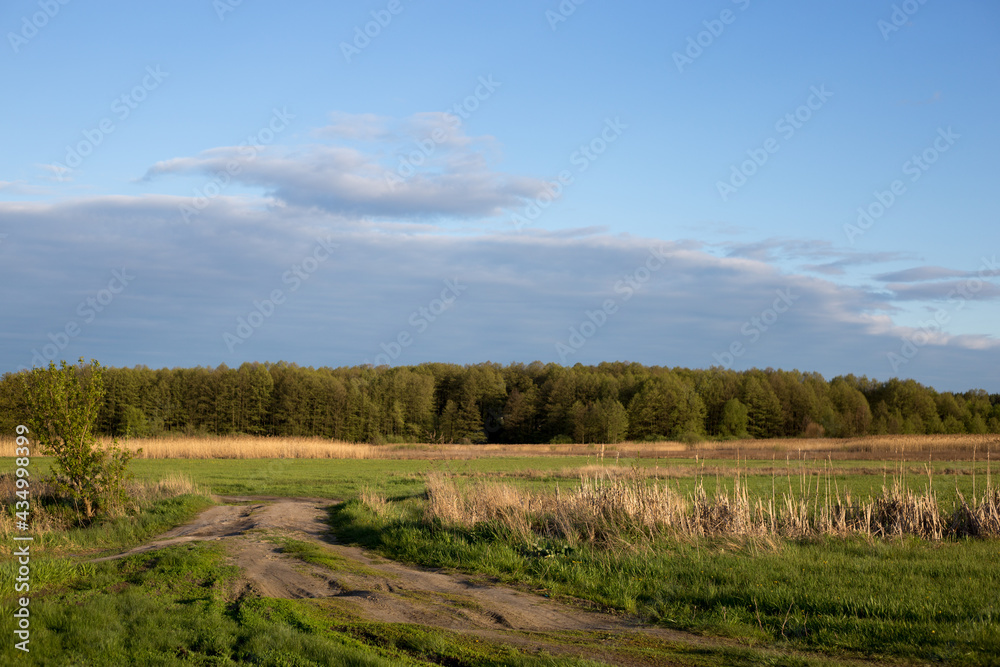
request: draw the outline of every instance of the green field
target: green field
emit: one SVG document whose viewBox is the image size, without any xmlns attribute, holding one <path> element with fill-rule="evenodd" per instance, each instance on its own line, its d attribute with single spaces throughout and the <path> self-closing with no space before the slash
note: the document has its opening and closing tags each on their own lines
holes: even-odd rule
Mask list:
<svg viewBox="0 0 1000 667">
<path fill-rule="evenodd" d="M 316 497 L 348 501 L 331 509 L 329 520 L 338 539 L 402 562 L 471 573 L 555 599 L 638 616 L 647 623 L 717 638 L 704 645 L 623 643 L 618 654 L 628 664 L 993 664 L 1000 653 L 1000 625 L 995 617 L 1000 570 L 996 539 L 954 540 L 827 538 L 800 541 L 727 537 L 680 539 L 638 536 L 631 544 L 573 544 L 541 535 L 530 544 L 500 524 L 450 525 L 426 518 L 425 474 L 439 472 L 461 485 L 501 481 L 536 493 L 579 486 L 579 468 L 596 465 L 595 457 L 544 456 L 453 460 L 135 460 L 131 466 L 138 480 L 155 480 L 183 474 L 206 494 Z M 234 599 L 228 584 L 236 575 L 217 544 L 192 543 L 102 563 L 84 563 L 84 559 L 141 544 L 207 506 L 203 497 L 186 496 L 147 507 L 142 515 L 89 528 L 40 536 L 32 550 L 31 655 L 12 649 L 15 564 L 7 557 L 0 572 L 4 664 L 148 664 L 380 665 L 387 664 L 512 665 L 587 664 L 578 657 L 524 651 L 459 633 L 408 625 L 368 622 L 322 600 Z M 740 461 L 741 479 L 751 497 L 767 498 L 787 492 L 878 494 L 895 476 L 917 491 L 929 484 L 925 465 L 870 461 L 782 461 Z M 737 465 L 733 460 L 645 459 L 606 461 L 611 472 L 636 469 L 687 494 L 700 482 L 709 493 L 733 488 Z M 987 480 L 986 464 L 942 461 L 928 465 L 941 508 L 950 508 L 958 490 L 967 497 L 981 495 Z M 288 544 L 285 550 L 301 560 L 337 567 L 314 547 Z M 365 489 L 389 500 L 378 513 L 356 498 Z M 578 656 L 598 637 L 547 638 L 578 647 Z M 46 458 L 32 460 L 35 478 L 45 472 Z M 13 542 L 7 535 L 2 548 L 10 555 Z"/>
<path fill-rule="evenodd" d="M 424 492 L 423 477 L 428 472 L 439 471 L 471 480 L 497 479 L 531 488 L 544 489 L 579 482 L 574 470 L 597 463 L 597 457 L 568 456 L 492 458 L 464 460 L 365 460 L 347 459 L 237 460 L 134 460 L 131 466 L 137 479 L 155 480 L 169 474 L 183 474 L 210 493 L 229 495 L 246 494 L 319 497 L 341 499 L 353 498 L 363 486 L 371 487 L 391 497 L 405 497 Z M 608 468 L 657 468 L 663 472 L 662 478 L 688 492 L 700 478 L 708 490 L 731 488 L 738 464 L 731 460 L 659 459 L 640 458 L 606 462 Z M 856 495 L 873 494 L 891 482 L 900 465 L 895 462 L 861 461 L 810 461 L 805 464 L 811 471 L 811 488 L 831 482 L 842 492 L 849 491 Z M 922 462 L 905 464 L 905 481 L 912 488 L 921 490 L 927 485 L 926 464 L 933 470 L 933 486 L 943 503 L 952 503 L 956 488 L 969 497 L 975 484 L 980 493 L 987 481 L 987 463 L 939 461 L 927 464 Z M 782 461 L 740 461 L 738 467 L 747 477 L 752 493 L 770 495 L 772 488 L 779 494 L 791 487 L 798 494 L 800 462 L 792 461 L 787 465 Z M 780 472 L 755 474 L 753 470 L 778 468 Z M 992 463 L 992 473 L 1000 472 L 1000 464 Z M 819 472 L 825 465 L 831 470 L 829 475 Z"/>
</svg>

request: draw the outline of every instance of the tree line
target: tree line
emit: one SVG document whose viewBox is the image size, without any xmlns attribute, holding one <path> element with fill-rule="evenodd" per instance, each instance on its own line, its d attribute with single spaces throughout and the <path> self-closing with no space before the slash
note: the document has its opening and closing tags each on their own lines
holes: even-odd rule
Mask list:
<svg viewBox="0 0 1000 667">
<path fill-rule="evenodd" d="M 238 368 L 104 368 L 104 394 L 95 428 L 110 436 L 217 435 L 318 436 L 352 442 L 530 443 L 611 443 L 636 440 L 809 436 L 846 437 L 877 434 L 1000 433 L 1000 395 L 974 389 L 963 393 L 938 392 L 913 380 L 893 379 L 882 381 L 849 375 L 826 380 L 820 374 L 769 369 L 738 372 L 717 367 L 705 370 L 651 366 L 625 362 L 569 366 L 535 363 L 457 365 L 433 363 L 402 367 L 303 367 L 288 363 L 244 363 Z M 0 378 L 0 432 L 11 433 L 27 408 L 15 373 Z"/>
</svg>

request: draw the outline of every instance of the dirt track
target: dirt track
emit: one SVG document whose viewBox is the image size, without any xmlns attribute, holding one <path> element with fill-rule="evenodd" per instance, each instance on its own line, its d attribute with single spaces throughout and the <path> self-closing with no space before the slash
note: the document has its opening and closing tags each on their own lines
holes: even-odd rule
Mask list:
<svg viewBox="0 0 1000 667">
<path fill-rule="evenodd" d="M 412 623 L 456 631 L 519 646 L 528 651 L 544 649 L 552 653 L 567 653 L 621 665 L 669 664 L 660 659 L 652 662 L 617 652 L 608 641 L 633 633 L 674 645 L 705 648 L 737 647 L 739 643 L 643 625 L 635 619 L 587 611 L 533 594 L 475 580 L 463 575 L 410 567 L 374 556 L 359 548 L 338 544 L 324 520 L 332 501 L 319 499 L 255 497 L 223 497 L 218 500 L 229 504 L 212 507 L 187 524 L 162 535 L 151 543 L 102 560 L 109 560 L 190 541 L 221 540 L 244 575 L 240 593 L 279 598 L 338 598 L 351 612 L 364 619 L 394 623 Z M 344 566 L 334 570 L 282 555 L 281 548 L 267 539 L 268 535 L 321 543 L 326 550 L 344 559 Z M 555 642 L 541 633 L 595 633 L 581 644 L 582 637 Z"/>
</svg>

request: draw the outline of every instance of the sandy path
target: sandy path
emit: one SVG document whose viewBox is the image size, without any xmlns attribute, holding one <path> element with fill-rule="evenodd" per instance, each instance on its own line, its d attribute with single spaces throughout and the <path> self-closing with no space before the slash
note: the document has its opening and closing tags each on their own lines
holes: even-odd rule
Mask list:
<svg viewBox="0 0 1000 667">
<path fill-rule="evenodd" d="M 543 648 L 551 653 L 567 653 L 620 665 L 670 664 L 625 656 L 613 650 L 613 639 L 630 632 L 663 642 L 704 648 L 741 646 L 736 641 L 705 637 L 641 624 L 637 619 L 587 611 L 540 596 L 480 581 L 464 575 L 411 567 L 375 556 L 359 548 L 338 544 L 325 521 L 331 500 L 305 498 L 221 497 L 220 502 L 231 503 L 210 508 L 189 523 L 168 532 L 149 543 L 123 553 L 97 560 L 109 560 L 195 540 L 222 540 L 244 576 L 237 593 L 279 598 L 334 598 L 358 616 L 369 620 L 396 623 L 413 623 L 471 634 L 533 650 Z M 343 559 L 344 566 L 333 569 L 307 563 L 281 553 L 281 548 L 266 539 L 269 535 L 319 543 L 329 552 Z M 583 632 L 595 633 L 592 641 L 583 646 L 551 641 L 534 633 Z"/>
</svg>

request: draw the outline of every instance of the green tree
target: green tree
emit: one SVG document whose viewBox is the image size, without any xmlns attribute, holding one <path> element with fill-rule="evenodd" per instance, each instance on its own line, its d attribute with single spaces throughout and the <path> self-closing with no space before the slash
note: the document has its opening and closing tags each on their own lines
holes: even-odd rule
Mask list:
<svg viewBox="0 0 1000 667">
<path fill-rule="evenodd" d="M 722 410 L 721 435 L 728 437 L 743 438 L 749 437 L 748 428 L 748 409 L 738 398 L 732 398 L 725 403 Z"/>
<path fill-rule="evenodd" d="M 522 443 L 537 441 L 535 424 L 537 411 L 536 407 L 538 390 L 532 383 L 523 392 L 516 387 L 511 390 L 502 413 L 504 431 L 507 442 Z"/>
<path fill-rule="evenodd" d="M 123 431 L 127 437 L 144 437 L 149 435 L 150 431 L 148 420 L 143 411 L 139 408 L 130 405 L 125 407 L 123 421 Z"/>
<path fill-rule="evenodd" d="M 596 405 L 601 427 L 601 442 L 615 444 L 624 440 L 628 430 L 628 418 L 626 409 L 618 400 L 611 398 L 600 400 Z"/>
<path fill-rule="evenodd" d="M 823 424 L 828 435 L 834 437 L 854 437 L 867 434 L 872 424 L 872 414 L 867 401 L 861 391 L 854 387 L 845 379 L 838 377 L 831 381 L 829 392 L 829 399 L 833 408 L 833 412 Z"/>
<path fill-rule="evenodd" d="M 751 436 L 755 438 L 766 438 L 775 437 L 780 434 L 782 423 L 782 411 L 781 404 L 767 380 L 761 381 L 755 374 L 747 374 L 745 378 L 743 389 L 740 399 L 748 408 L 748 429 Z"/>
<path fill-rule="evenodd" d="M 651 378 L 631 400 L 628 409 L 628 420 L 630 436 L 637 440 L 672 438 L 676 439 L 697 437 L 704 434 L 705 406 L 693 387 L 672 372 L 658 377 Z"/>
<path fill-rule="evenodd" d="M 71 499 L 83 519 L 89 521 L 98 513 L 109 513 L 120 509 L 126 500 L 125 485 L 128 464 L 133 454 L 119 446 L 117 440 L 103 449 L 96 441 L 94 430 L 104 395 L 102 368 L 95 359 L 86 367 L 81 357 L 77 368 L 62 361 L 60 369 L 51 361 L 47 369 L 36 368 L 19 376 L 26 401 L 26 422 L 39 443 L 42 451 L 55 459 L 53 481 L 57 489 Z"/>
</svg>

